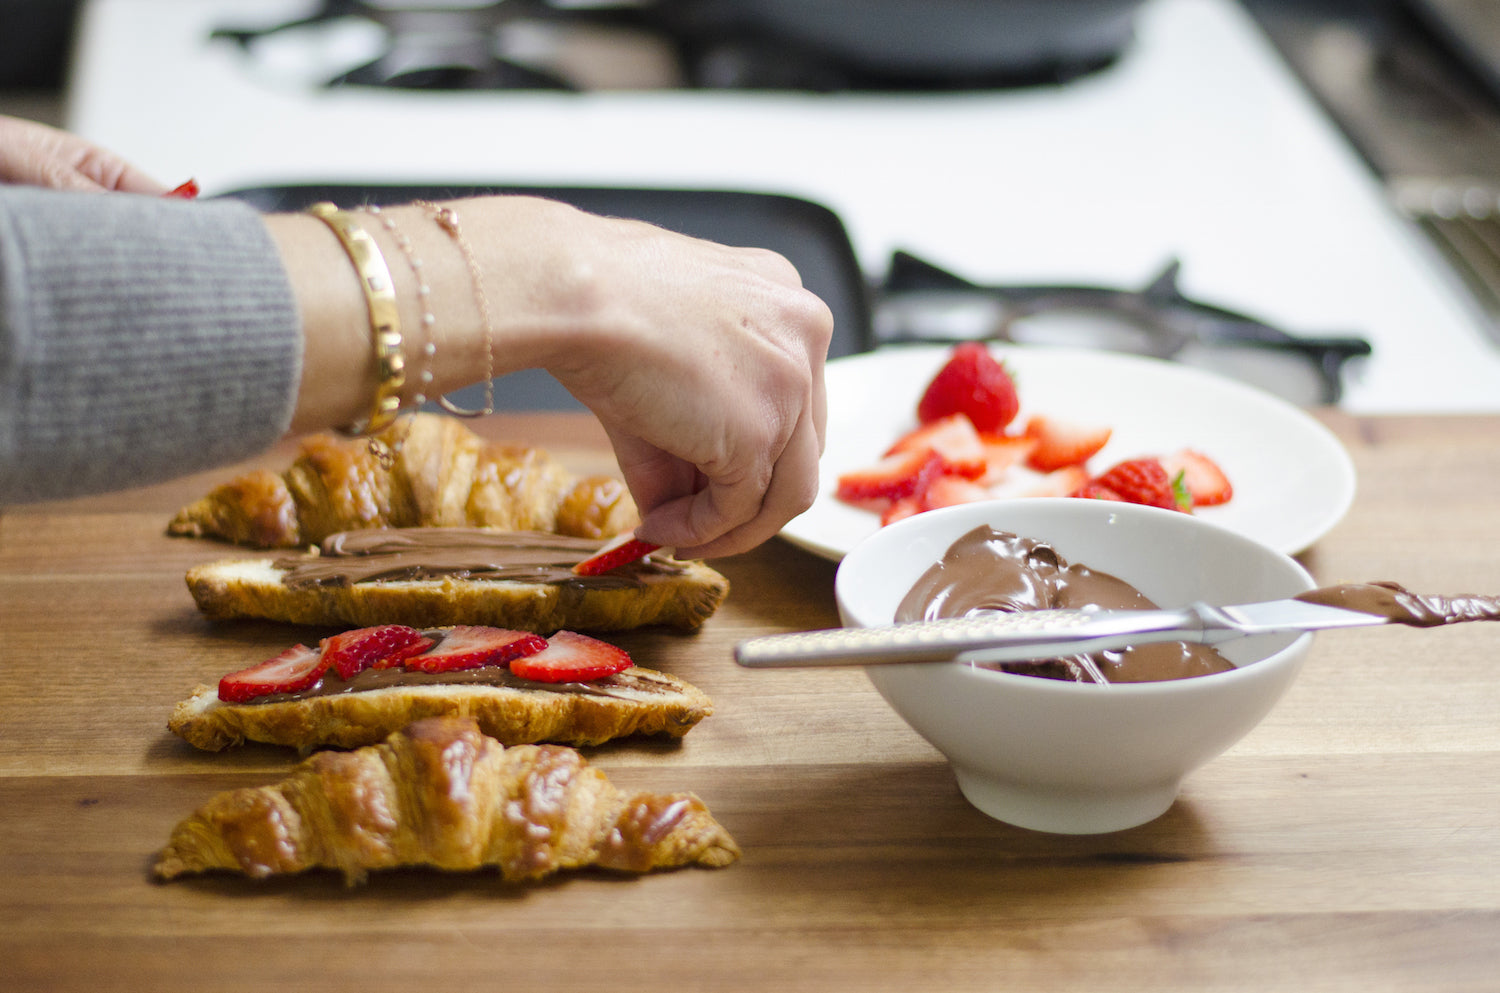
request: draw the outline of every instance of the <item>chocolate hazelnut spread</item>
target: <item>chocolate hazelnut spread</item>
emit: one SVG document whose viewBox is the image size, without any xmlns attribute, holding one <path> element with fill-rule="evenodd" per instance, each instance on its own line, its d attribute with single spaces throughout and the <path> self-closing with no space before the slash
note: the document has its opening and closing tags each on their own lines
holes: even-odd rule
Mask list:
<svg viewBox="0 0 1500 993">
<path fill-rule="evenodd" d="M 1008 612 L 1049 609 L 1105 608 L 1110 609 L 1150 609 L 1157 606 L 1128 583 L 1112 575 L 1068 562 L 1050 544 L 981 525 L 960 538 L 916 583 L 899 606 L 894 621 L 903 622 L 965 616 L 991 611 Z M 1233 669 L 1233 665 L 1217 651 L 1202 644 L 1175 642 L 1135 646 L 1124 650 L 997 665 L 1002 671 L 1082 682 L 1143 682 L 1185 678 Z"/>
<path fill-rule="evenodd" d="M 1299 595 L 1294 599 L 1386 617 L 1389 622 L 1418 627 L 1430 627 L 1469 621 L 1500 620 L 1500 597 L 1468 594 L 1455 596 L 1416 594 L 1393 582 L 1372 582 L 1340 585 L 1312 590 Z"/>
<path fill-rule="evenodd" d="M 315 554 L 278 559 L 274 565 L 286 573 L 283 581 L 291 588 L 451 577 L 483 581 L 508 581 L 606 589 L 640 586 L 652 575 L 678 575 L 684 570 L 666 554 L 660 552 L 602 575 L 585 577 L 573 574 L 572 567 L 599 550 L 604 542 L 540 532 L 519 532 L 464 528 L 419 527 L 338 532 L 324 540 Z"/>
</svg>

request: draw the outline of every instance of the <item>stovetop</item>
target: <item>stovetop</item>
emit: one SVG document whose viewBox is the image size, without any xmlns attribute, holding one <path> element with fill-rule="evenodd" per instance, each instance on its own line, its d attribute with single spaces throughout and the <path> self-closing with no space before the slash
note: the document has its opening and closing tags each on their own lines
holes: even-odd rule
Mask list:
<svg viewBox="0 0 1500 993">
<path fill-rule="evenodd" d="M 896 252 L 905 250 L 979 283 L 1141 286 L 1176 259 L 1183 292 L 1307 337 L 1358 335 L 1372 342 L 1372 355 L 1349 363 L 1341 405 L 1354 412 L 1500 410 L 1500 351 L 1487 335 L 1488 319 L 1417 226 L 1392 205 L 1385 181 L 1314 100 L 1252 18 L 1233 0 L 1145 0 L 1128 49 L 1113 62 L 1068 79 L 1010 85 L 895 89 L 873 85 L 810 91 L 760 87 L 704 88 L 669 79 L 650 85 L 529 86 L 508 91 L 326 84 L 338 74 L 369 67 L 390 50 L 347 21 L 317 38 L 289 29 L 250 41 L 257 53 L 213 32 L 227 28 L 263 29 L 317 12 L 317 0 L 92 0 L 81 27 L 67 123 L 169 181 L 196 175 L 208 193 L 290 184 L 443 184 L 743 190 L 798 196 L 830 208 L 846 224 L 857 258 L 872 283 L 881 283 Z M 560 36 L 532 25 L 510 39 L 532 69 Z M 645 59 L 637 71 L 682 71 L 680 58 Z M 298 46 L 338 54 L 310 69 Z M 606 34 L 616 43 L 639 26 L 622 17 Z"/>
</svg>

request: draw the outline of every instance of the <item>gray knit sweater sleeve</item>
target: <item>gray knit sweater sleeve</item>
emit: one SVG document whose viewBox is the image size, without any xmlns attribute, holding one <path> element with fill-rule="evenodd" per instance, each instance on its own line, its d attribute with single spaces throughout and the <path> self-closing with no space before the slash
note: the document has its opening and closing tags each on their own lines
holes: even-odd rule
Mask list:
<svg viewBox="0 0 1500 993">
<path fill-rule="evenodd" d="M 0 505 L 132 487 L 244 458 L 277 441 L 290 424 L 300 372 L 301 330 L 289 280 L 259 215 L 244 205 L 227 202 L 185 202 L 122 194 L 66 194 L 25 187 L 0 186 Z"/>
</svg>

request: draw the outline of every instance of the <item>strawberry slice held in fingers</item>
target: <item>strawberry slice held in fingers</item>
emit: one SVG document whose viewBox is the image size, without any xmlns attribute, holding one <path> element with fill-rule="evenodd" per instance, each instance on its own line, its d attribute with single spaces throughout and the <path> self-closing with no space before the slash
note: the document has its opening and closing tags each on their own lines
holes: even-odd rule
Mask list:
<svg viewBox="0 0 1500 993">
<path fill-rule="evenodd" d="M 352 630 L 321 640 L 320 646 L 325 662 L 343 679 L 348 680 L 368 667 L 389 668 L 398 664 L 404 657 L 422 652 L 433 644 L 432 639 L 425 638 L 420 630 L 404 625 L 389 624 Z"/>
<path fill-rule="evenodd" d="M 627 532 L 609 541 L 595 554 L 574 565 L 572 570 L 576 575 L 585 576 L 601 575 L 643 558 L 658 550 L 659 545 L 637 539 L 632 532 Z"/>
<path fill-rule="evenodd" d="M 328 668 L 319 649 L 298 644 L 261 663 L 225 676 L 219 681 L 218 694 L 220 700 L 231 703 L 241 703 L 271 694 L 294 693 L 309 689 L 318 683 Z"/>
<path fill-rule="evenodd" d="M 164 198 L 187 199 L 196 199 L 200 192 L 199 184 L 191 178 L 162 195 Z"/>
<path fill-rule="evenodd" d="M 1030 418 L 1023 434 L 1035 440 L 1036 446 L 1027 457 L 1027 465 L 1038 471 L 1046 472 L 1070 466 L 1081 465 L 1102 449 L 1110 439 L 1112 432 L 1110 428 L 1093 425 L 1076 424 L 1053 417 L 1038 415 Z"/>
<path fill-rule="evenodd" d="M 484 626 L 462 625 L 432 633 L 437 635 L 437 643 L 426 651 L 404 658 L 401 663 L 405 670 L 431 673 L 437 673 L 475 668 L 488 665 L 502 665 L 543 650 L 547 645 L 546 639 L 532 633 Z"/>
<path fill-rule="evenodd" d="M 544 649 L 511 662 L 510 669 L 515 676 L 539 682 L 557 683 L 564 682 L 584 682 L 601 678 L 629 668 L 634 664 L 627 652 L 617 646 L 571 631 L 563 630 L 557 632 L 548 639 Z"/>
</svg>

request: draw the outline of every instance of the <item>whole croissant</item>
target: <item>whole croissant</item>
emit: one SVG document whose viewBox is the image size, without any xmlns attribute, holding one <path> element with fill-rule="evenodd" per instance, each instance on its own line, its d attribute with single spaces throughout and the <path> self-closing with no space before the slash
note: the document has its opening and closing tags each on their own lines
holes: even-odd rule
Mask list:
<svg viewBox="0 0 1500 993">
<path fill-rule="evenodd" d="M 576 477 L 540 448 L 490 443 L 450 416 L 417 414 L 400 419 L 375 437 L 392 456 L 384 460 L 371 451 L 370 441 L 320 433 L 304 439 L 299 455 L 284 473 L 256 470 L 219 487 L 178 512 L 167 528 L 170 535 L 210 536 L 262 548 L 308 546 L 340 531 L 385 527 L 470 526 L 520 531 L 542 531 L 588 538 L 607 538 L 636 526 L 639 514 L 623 482 L 608 476 Z"/>
<path fill-rule="evenodd" d="M 738 859 L 739 847 L 696 796 L 688 793 L 624 795 L 572 748 L 551 745 L 506 747 L 479 732 L 472 719 L 445 717 L 418 721 L 380 744 L 349 752 L 327 751 L 314 754 L 278 785 L 222 792 L 175 829 L 154 870 L 163 879 L 219 868 L 258 878 L 319 868 L 338 868 L 350 885 L 361 881 L 371 869 L 424 865 L 446 870 L 470 870 L 493 865 L 506 881 L 534 880 L 563 869 L 590 866 L 635 873 L 694 864 L 719 868 Z"/>
</svg>

